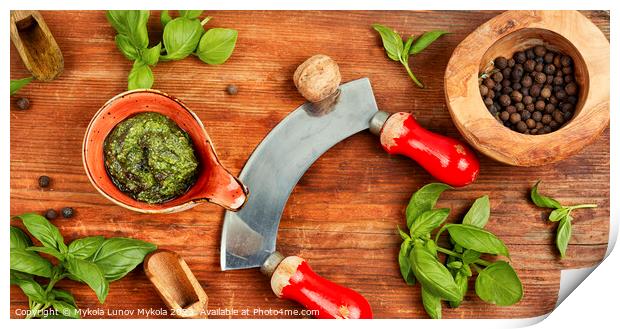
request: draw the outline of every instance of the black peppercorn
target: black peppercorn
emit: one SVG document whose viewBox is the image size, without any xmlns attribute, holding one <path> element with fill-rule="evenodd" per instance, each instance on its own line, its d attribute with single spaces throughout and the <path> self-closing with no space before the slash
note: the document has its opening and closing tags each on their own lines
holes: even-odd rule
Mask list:
<svg viewBox="0 0 620 329">
<path fill-rule="evenodd" d="M 572 65 L 572 60 L 569 56 L 565 55 L 561 57 L 561 65 L 565 67 L 570 67 L 568 66 Z"/>
<path fill-rule="evenodd" d="M 555 95 L 557 99 L 562 100 L 566 98 L 567 96 L 567 92 L 563 90 L 560 90 L 556 92 Z"/>
<path fill-rule="evenodd" d="M 564 121 L 564 117 L 562 112 L 558 110 L 555 110 L 552 114 L 552 116 L 553 120 L 560 124 L 562 124 Z"/>
<path fill-rule="evenodd" d="M 543 57 L 547 52 L 547 50 L 544 46 L 540 45 L 534 47 L 534 51 L 535 55 L 539 57 Z"/>
<path fill-rule="evenodd" d="M 531 129 L 535 128 L 536 124 L 536 122 L 531 118 L 526 120 L 526 124 L 529 129 Z"/>
<path fill-rule="evenodd" d="M 532 103 L 525 105 L 525 109 L 529 112 L 534 112 L 535 110 L 535 105 Z"/>
<path fill-rule="evenodd" d="M 578 100 L 576 96 L 572 95 L 567 98 L 568 102 L 574 105 L 577 104 L 577 100 Z"/>
<path fill-rule="evenodd" d="M 523 111 L 519 111 L 520 116 L 522 121 L 525 121 L 531 118 L 531 113 L 525 110 L 521 110 Z"/>
<path fill-rule="evenodd" d="M 489 89 L 486 85 L 480 85 L 479 87 L 481 96 L 487 96 Z"/>
<path fill-rule="evenodd" d="M 540 84 L 541 84 L 545 83 L 547 78 L 545 74 L 541 72 L 540 72 L 535 75 L 535 81 Z"/>
<path fill-rule="evenodd" d="M 502 85 L 500 84 L 495 84 L 495 86 L 493 88 L 494 91 L 498 92 L 502 89 Z"/>
<path fill-rule="evenodd" d="M 553 80 L 553 84 L 557 86 L 558 85 L 562 85 L 564 83 L 564 79 L 561 77 L 556 76 Z"/>
<path fill-rule="evenodd" d="M 566 112 L 570 112 L 573 108 L 573 104 L 569 103 L 563 103 L 561 107 L 560 106 L 561 111 Z"/>
<path fill-rule="evenodd" d="M 514 105 L 517 110 L 517 111 L 521 112 L 519 111 L 523 111 L 525 110 L 525 106 L 524 104 L 519 102 Z"/>
<path fill-rule="evenodd" d="M 520 114 L 515 112 L 510 115 L 510 122 L 514 124 L 521 121 L 521 117 Z"/>
<path fill-rule="evenodd" d="M 555 68 L 560 68 L 562 66 L 561 61 L 561 55 L 557 55 L 554 57 L 553 64 L 557 67 Z"/>
<path fill-rule="evenodd" d="M 515 90 L 513 90 L 510 94 L 510 96 L 511 100 L 515 103 L 519 103 L 522 101 L 523 97 L 523 96 L 519 91 Z"/>
<path fill-rule="evenodd" d="M 522 51 L 515 53 L 513 57 L 516 63 L 524 63 L 527 59 L 527 58 L 524 52 Z"/>
<path fill-rule="evenodd" d="M 44 176 L 40 176 L 38 180 L 39 187 L 40 187 L 44 188 L 49 186 L 51 181 L 50 177 L 43 175 Z"/>
<path fill-rule="evenodd" d="M 501 72 L 504 77 L 509 77 L 511 75 L 512 69 L 509 67 L 504 68 Z"/>
<path fill-rule="evenodd" d="M 506 111 L 502 111 L 499 116 L 502 121 L 506 121 L 509 120 L 510 116 L 510 114 Z"/>
<path fill-rule="evenodd" d="M 227 94 L 228 93 L 230 95 L 236 95 L 238 92 L 238 87 L 236 85 L 232 84 L 231 84 L 226 87 Z"/>
<path fill-rule="evenodd" d="M 533 48 L 530 48 L 525 51 L 525 53 L 527 58 L 529 59 L 533 59 L 537 56 L 536 55 Z"/>
<path fill-rule="evenodd" d="M 495 87 L 495 82 L 491 79 L 490 78 L 486 78 L 485 80 L 484 78 L 484 85 L 491 89 Z"/>
<path fill-rule="evenodd" d="M 545 105 L 546 105 L 544 101 L 540 100 L 538 100 L 535 104 L 535 109 L 539 111 L 543 111 L 545 107 Z"/>
<path fill-rule="evenodd" d="M 61 210 L 63 218 L 69 218 L 73 217 L 74 213 L 74 209 L 70 207 L 65 207 Z"/>
<path fill-rule="evenodd" d="M 532 59 L 530 59 L 526 61 L 523 66 L 525 71 L 529 72 L 533 72 L 535 68 L 536 64 L 536 62 Z"/>
<path fill-rule="evenodd" d="M 534 70 L 537 72 L 542 72 L 542 71 L 544 67 L 545 66 L 541 63 L 537 63 Z"/>
<path fill-rule="evenodd" d="M 551 88 L 547 87 L 545 87 L 541 90 L 540 95 L 541 97 L 545 98 L 545 99 L 550 97 L 551 95 Z"/>
<path fill-rule="evenodd" d="M 564 82 L 568 84 L 572 82 L 573 82 L 573 76 L 571 75 L 567 75 L 563 77 Z"/>
<path fill-rule="evenodd" d="M 544 62 L 548 64 L 552 63 L 554 58 L 555 54 L 551 52 L 547 52 L 544 57 Z"/>
<path fill-rule="evenodd" d="M 531 76 L 524 76 L 522 80 L 521 79 L 521 84 L 522 86 L 527 88 L 531 87 L 533 82 Z"/>
<path fill-rule="evenodd" d="M 57 212 L 53 209 L 48 209 L 45 213 L 45 218 L 49 219 L 47 220 L 52 220 L 56 218 L 57 216 Z"/>
<path fill-rule="evenodd" d="M 534 84 L 530 89 L 530 95 L 533 97 L 538 97 L 540 94 L 540 90 L 541 92 L 542 86 L 539 84 Z"/>
<path fill-rule="evenodd" d="M 553 129 L 557 128 L 559 126 L 558 122 L 557 122 L 553 120 L 549 123 L 549 127 L 551 127 Z"/>
<path fill-rule="evenodd" d="M 553 112 L 556 108 L 554 104 L 548 103 L 550 104 L 546 104 L 544 109 L 546 113 L 550 114 L 553 113 Z"/>
<path fill-rule="evenodd" d="M 572 67 L 568 66 L 569 67 L 563 67 L 562 70 L 563 74 L 568 75 L 568 74 L 572 74 L 573 72 L 573 71 Z"/>
<path fill-rule="evenodd" d="M 538 133 L 538 129 L 534 128 L 535 129 L 530 129 L 530 134 L 533 135 L 537 135 Z"/>
<path fill-rule="evenodd" d="M 485 97 L 487 98 L 484 98 L 484 102 L 487 107 L 489 107 L 493 105 L 493 99 L 489 97 Z"/>
<path fill-rule="evenodd" d="M 511 73 L 512 80 L 516 82 L 521 80 L 522 76 L 523 78 L 524 71 L 522 65 L 518 64 L 516 64 Z"/>
<path fill-rule="evenodd" d="M 522 87 L 520 90 L 520 91 L 524 97 L 527 96 L 529 96 L 529 88 L 525 87 Z"/>
<path fill-rule="evenodd" d="M 511 85 L 511 81 L 507 79 L 503 80 L 501 83 L 502 87 L 510 87 Z"/>
<path fill-rule="evenodd" d="M 503 76 L 501 72 L 497 71 L 499 72 L 495 72 L 492 76 L 492 79 L 496 82 L 501 82 L 503 80 Z"/>
<path fill-rule="evenodd" d="M 22 110 L 26 110 L 30 107 L 30 103 L 29 99 L 25 98 L 20 98 L 16 100 L 16 105 L 18 109 Z"/>
<path fill-rule="evenodd" d="M 497 57 L 494 61 L 494 66 L 499 69 L 501 70 L 505 69 L 508 65 L 507 59 L 505 57 L 501 56 L 499 57 Z"/>
<path fill-rule="evenodd" d="M 550 123 L 552 120 L 552 119 L 551 115 L 547 114 L 546 114 L 542 116 L 541 122 L 546 125 Z"/>
<path fill-rule="evenodd" d="M 528 96 L 523 97 L 523 100 L 522 100 L 525 105 L 528 105 L 533 103 L 533 99 L 532 97 L 528 95 Z"/>
<path fill-rule="evenodd" d="M 501 90 L 502 95 L 503 94 L 507 94 L 507 95 L 511 93 L 513 91 L 512 87 L 508 86 L 507 87 L 503 87 Z"/>
<path fill-rule="evenodd" d="M 554 65 L 552 64 L 549 64 L 545 65 L 543 70 L 545 74 L 550 75 L 556 74 L 555 73 L 556 69 Z"/>
<path fill-rule="evenodd" d="M 514 89 L 512 90 L 519 90 L 523 87 L 522 86 L 519 82 L 514 82 L 511 87 Z"/>
<path fill-rule="evenodd" d="M 556 105 L 558 104 L 558 99 L 554 96 L 553 95 L 549 98 L 548 102 L 549 100 L 549 103 Z"/>
<path fill-rule="evenodd" d="M 487 96 L 493 99 L 495 98 L 495 94 L 494 90 L 489 90 L 487 94 Z"/>
<path fill-rule="evenodd" d="M 537 122 L 536 125 L 536 129 L 543 129 L 544 125 L 542 122 Z"/>
<path fill-rule="evenodd" d="M 565 91 L 568 95 L 572 96 L 577 94 L 577 86 L 575 83 L 571 82 L 565 86 Z"/>
<path fill-rule="evenodd" d="M 522 133 L 526 131 L 527 130 L 527 126 L 525 122 L 521 121 L 520 121 L 516 123 L 516 127 L 517 131 Z"/>
<path fill-rule="evenodd" d="M 511 100 L 509 96 L 505 94 L 499 97 L 499 101 L 500 105 L 504 106 L 505 107 L 510 105 L 511 104 Z"/>
</svg>

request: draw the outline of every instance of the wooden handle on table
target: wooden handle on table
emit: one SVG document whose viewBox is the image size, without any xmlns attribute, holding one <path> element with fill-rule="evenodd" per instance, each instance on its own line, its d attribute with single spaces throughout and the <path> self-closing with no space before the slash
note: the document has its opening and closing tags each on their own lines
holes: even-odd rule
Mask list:
<svg viewBox="0 0 620 329">
<path fill-rule="evenodd" d="M 411 158 L 417 162 L 434 177 L 444 183 L 457 187 L 465 186 L 471 183 L 477 178 L 479 171 L 479 163 L 474 153 L 463 143 L 455 139 L 430 132 L 419 125 L 411 113 L 399 112 L 389 116 L 383 125 L 380 134 L 380 140 L 383 147 L 389 154 L 400 154 Z"/>
<path fill-rule="evenodd" d="M 317 318 L 330 319 L 365 319 L 372 318 L 372 311 L 368 302 L 362 295 L 348 288 L 336 284 L 316 274 L 304 259 L 296 256 L 290 256 L 283 259 L 272 274 L 271 281 L 272 290 L 278 297 L 297 301 L 309 310 L 317 311 L 312 315 Z"/>
</svg>

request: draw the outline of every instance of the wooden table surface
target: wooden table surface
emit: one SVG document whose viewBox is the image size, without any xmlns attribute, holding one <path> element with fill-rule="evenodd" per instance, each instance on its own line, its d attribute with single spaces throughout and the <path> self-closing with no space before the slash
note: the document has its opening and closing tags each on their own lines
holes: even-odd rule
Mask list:
<svg viewBox="0 0 620 329">
<path fill-rule="evenodd" d="M 443 93 L 443 72 L 453 49 L 467 34 L 499 12 L 451 12 L 213 11 L 208 26 L 227 27 L 239 30 L 238 44 L 230 60 L 222 66 L 209 66 L 194 58 L 158 64 L 154 69 L 155 88 L 181 98 L 203 121 L 223 164 L 238 174 L 254 148 L 275 125 L 304 101 L 290 80 L 297 65 L 312 54 L 327 53 L 339 63 L 344 81 L 369 76 L 380 108 L 389 112 L 413 111 L 422 125 L 433 131 L 460 138 L 448 115 Z M 69 206 L 76 208 L 75 218 L 53 220 L 68 241 L 88 235 L 121 236 L 143 239 L 179 253 L 185 259 L 208 294 L 210 311 L 250 310 L 249 317 L 297 317 L 290 315 L 253 315 L 254 310 L 302 310 L 296 303 L 274 297 L 267 279 L 256 269 L 220 272 L 219 247 L 224 210 L 208 203 L 181 213 L 165 215 L 138 214 L 112 204 L 92 187 L 84 172 L 80 153 L 83 134 L 93 114 L 110 98 L 126 89 L 126 78 L 132 64 L 115 48 L 114 31 L 100 11 L 43 11 L 43 15 L 62 50 L 65 62 L 65 72 L 54 82 L 31 84 L 17 94 L 31 99 L 31 109 L 24 111 L 17 110 L 12 96 L 10 115 L 11 132 L 10 215 Z M 404 210 L 411 193 L 433 179 L 410 159 L 385 154 L 376 137 L 364 131 L 334 146 L 310 168 L 294 189 L 282 217 L 277 247 L 286 254 L 297 254 L 308 259 L 317 273 L 361 292 L 369 301 L 377 318 L 414 318 L 427 317 L 421 305 L 419 286 L 408 287 L 400 277 L 397 260 L 400 241 L 396 226 L 404 226 Z M 592 266 L 601 260 L 607 248 L 609 221 L 609 129 L 579 154 L 554 165 L 531 168 L 508 167 L 481 155 L 481 173 L 474 185 L 444 193 L 437 206 L 452 208 L 450 220 L 457 220 L 477 197 L 487 193 L 491 200 L 491 217 L 487 228 L 505 241 L 512 255 L 512 262 L 524 285 L 524 299 L 513 307 L 496 307 L 480 301 L 471 290 L 459 309 L 444 308 L 445 318 L 483 318 L 532 317 L 550 312 L 556 304 L 561 269 Z M 57 285 L 74 293 L 80 308 L 102 313 L 85 317 L 112 318 L 148 317 L 137 310 L 159 311 L 164 306 L 140 266 L 125 278 L 112 284 L 105 304 L 100 306 L 93 292 L 85 286 L 66 280 Z M 378 37 L 369 25 L 382 22 L 404 34 L 417 34 L 432 28 L 452 31 L 412 61 L 413 70 L 428 88 L 416 89 L 400 65 L 387 59 Z M 543 179 L 542 191 L 553 195 L 563 203 L 598 203 L 598 209 L 576 211 L 568 257 L 560 261 L 554 245 L 555 225 L 545 221 L 546 212 L 528 202 L 528 188 L 539 178 Z M 605 12 L 584 12 L 605 34 L 609 39 L 609 14 Z M 11 78 L 17 79 L 29 74 L 11 45 Z M 18 288 L 11 286 L 11 318 L 17 309 L 27 308 L 27 299 Z M 152 12 L 149 22 L 151 43 L 161 40 L 160 12 Z M 52 177 L 51 189 L 41 189 L 36 182 L 40 174 Z M 238 85 L 239 93 L 233 97 L 224 91 L 228 84 Z"/>
</svg>

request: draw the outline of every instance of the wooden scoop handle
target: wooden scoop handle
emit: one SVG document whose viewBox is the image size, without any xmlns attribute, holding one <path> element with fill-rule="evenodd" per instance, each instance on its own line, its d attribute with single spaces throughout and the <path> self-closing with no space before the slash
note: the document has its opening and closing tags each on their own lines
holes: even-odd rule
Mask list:
<svg viewBox="0 0 620 329">
<path fill-rule="evenodd" d="M 361 295 L 353 290 L 334 283 L 316 274 L 304 259 L 296 256 L 290 256 L 283 259 L 272 274 L 271 281 L 272 290 L 278 297 L 296 301 L 312 312 L 313 317 L 327 319 L 363 319 L 372 318 L 372 310 L 367 300 Z"/>
</svg>

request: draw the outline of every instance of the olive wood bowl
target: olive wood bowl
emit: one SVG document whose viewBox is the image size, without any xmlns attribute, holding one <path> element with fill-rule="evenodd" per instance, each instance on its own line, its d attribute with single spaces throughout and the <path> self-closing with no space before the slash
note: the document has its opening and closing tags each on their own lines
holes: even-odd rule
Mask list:
<svg viewBox="0 0 620 329">
<path fill-rule="evenodd" d="M 576 153 L 596 139 L 609 124 L 609 109 L 610 53 L 609 42 L 598 28 L 578 11 L 507 11 L 480 26 L 457 46 L 450 59 L 445 74 L 445 96 L 451 117 L 458 130 L 473 147 L 497 161 L 516 166 L 536 166 L 556 162 Z M 569 55 L 573 59 L 575 78 L 579 88 L 578 100 L 571 119 L 556 131 L 541 135 L 527 135 L 513 131 L 499 123 L 488 111 L 479 92 L 479 74 L 487 70 L 497 56 L 511 58 L 514 53 L 537 45 L 543 45 L 550 49 Z"/>
<path fill-rule="evenodd" d="M 122 207 L 142 213 L 169 213 L 183 211 L 203 202 L 209 202 L 217 204 L 231 211 L 235 211 L 241 208 L 247 199 L 248 190 L 237 178 L 221 165 L 211 141 L 201 121 L 198 116 L 177 99 L 157 90 L 147 89 L 138 89 L 125 92 L 115 96 L 103 105 L 93 117 L 87 128 L 83 141 L 82 154 L 84 168 L 91 183 L 102 195 Z M 172 120 L 189 135 L 200 164 L 197 180 L 183 195 L 162 203 L 148 203 L 139 201 L 121 191 L 113 182 L 109 176 L 105 167 L 104 142 L 109 133 L 122 121 L 129 117 L 142 112 L 154 112 L 162 114 Z"/>
</svg>

